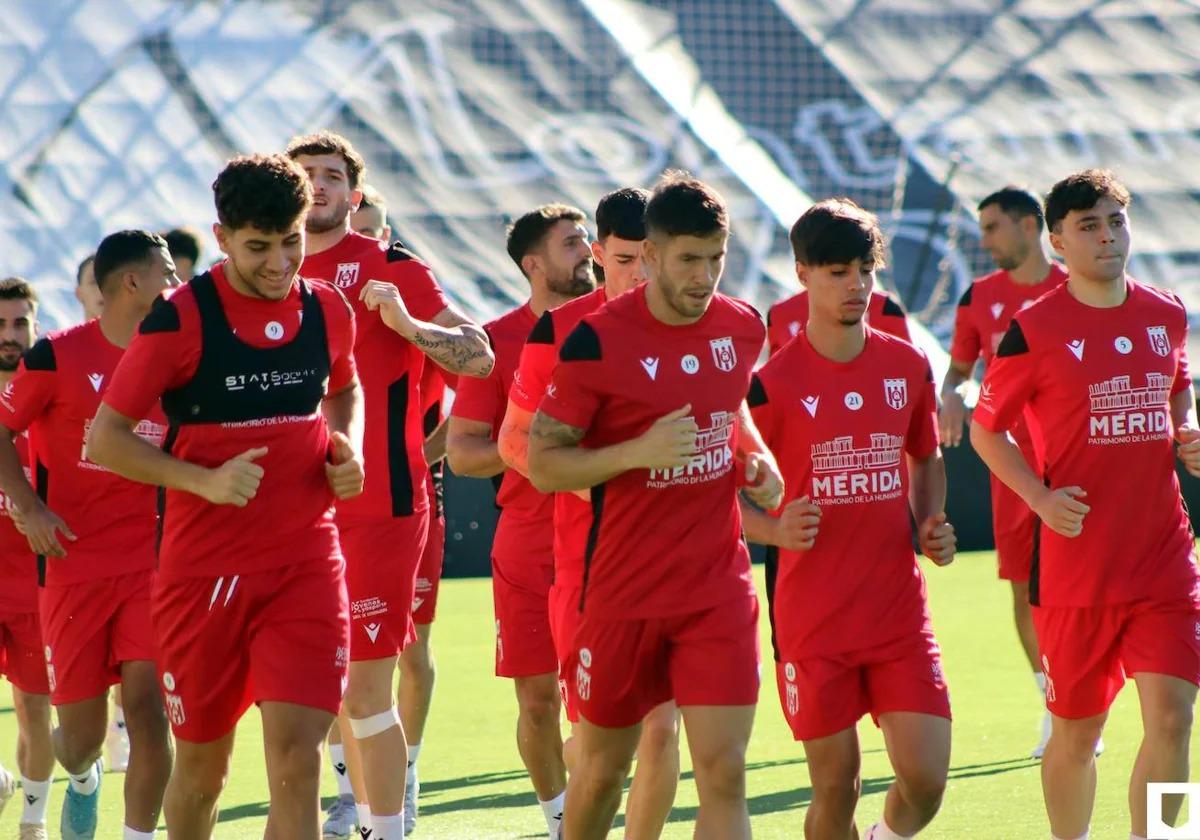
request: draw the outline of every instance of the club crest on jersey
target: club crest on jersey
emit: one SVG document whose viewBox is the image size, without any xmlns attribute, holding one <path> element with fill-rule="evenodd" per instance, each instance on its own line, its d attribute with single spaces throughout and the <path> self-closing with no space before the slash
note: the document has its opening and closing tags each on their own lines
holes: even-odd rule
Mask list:
<svg viewBox="0 0 1200 840">
<path fill-rule="evenodd" d="M 1170 345 L 1165 326 L 1155 326 L 1146 328 L 1151 348 L 1157 355 L 1165 357 L 1170 354 Z"/>
<path fill-rule="evenodd" d="M 735 369 L 737 362 L 737 358 L 732 338 L 728 337 L 709 340 L 715 366 L 723 372 L 729 372 Z"/>
<path fill-rule="evenodd" d="M 885 399 L 888 405 L 895 410 L 901 410 L 907 405 L 908 397 L 907 380 L 903 378 L 896 379 L 885 379 L 883 383 L 885 394 Z"/>
<path fill-rule="evenodd" d="M 345 289 L 354 286 L 358 281 L 360 267 L 360 263 L 356 262 L 352 263 L 339 263 L 336 268 L 334 283 L 338 288 Z"/>
</svg>

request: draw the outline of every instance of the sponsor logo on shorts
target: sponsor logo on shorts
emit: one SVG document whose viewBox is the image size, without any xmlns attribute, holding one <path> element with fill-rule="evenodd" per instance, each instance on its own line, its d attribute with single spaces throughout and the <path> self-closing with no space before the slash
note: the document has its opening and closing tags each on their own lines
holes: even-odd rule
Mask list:
<svg viewBox="0 0 1200 840">
<path fill-rule="evenodd" d="M 419 596 L 415 596 L 412 601 L 411 612 L 415 613 L 419 610 L 425 601 L 425 599 Z"/>
<path fill-rule="evenodd" d="M 496 650 L 496 658 L 498 663 L 503 661 L 504 656 L 501 632 L 501 623 L 499 619 L 495 619 L 495 626 Z"/>
<path fill-rule="evenodd" d="M 581 664 L 586 668 L 590 668 L 592 664 L 592 655 L 589 648 L 581 648 L 579 656 Z"/>
<path fill-rule="evenodd" d="M 351 603 L 351 620 L 361 620 L 389 613 L 389 606 L 387 601 L 377 596 L 371 596 L 363 599 L 356 600 Z"/>
<path fill-rule="evenodd" d="M 1047 655 L 1042 655 L 1042 668 L 1046 683 L 1046 690 L 1045 695 L 1047 702 L 1055 702 L 1056 698 L 1055 686 L 1050 674 L 1050 669 Z"/>
<path fill-rule="evenodd" d="M 349 662 L 349 646 L 337 646 L 335 653 L 335 668 L 343 669 L 347 667 Z"/>
<path fill-rule="evenodd" d="M 162 680 L 164 687 L 167 691 L 174 691 L 176 687 L 176 682 L 172 673 L 168 671 L 163 674 Z"/>
<path fill-rule="evenodd" d="M 577 667 L 576 674 L 576 691 L 577 695 L 580 699 L 585 701 L 590 698 L 591 678 L 589 671 L 581 664 Z"/>
<path fill-rule="evenodd" d="M 793 663 L 785 663 L 785 679 L 790 682 L 794 682 L 796 678 L 796 670 Z"/>
<path fill-rule="evenodd" d="M 936 684 L 940 686 L 944 684 L 944 676 L 940 661 L 935 659 L 931 664 L 931 674 Z"/>
<path fill-rule="evenodd" d="M 382 628 L 381 624 L 377 622 L 375 622 L 364 625 L 363 628 L 372 643 L 375 643 Z"/>
<path fill-rule="evenodd" d="M 171 723 L 176 726 L 180 726 L 184 724 L 186 720 L 186 715 L 182 699 L 179 695 L 172 693 L 166 693 L 165 698 L 166 710 Z"/>
</svg>

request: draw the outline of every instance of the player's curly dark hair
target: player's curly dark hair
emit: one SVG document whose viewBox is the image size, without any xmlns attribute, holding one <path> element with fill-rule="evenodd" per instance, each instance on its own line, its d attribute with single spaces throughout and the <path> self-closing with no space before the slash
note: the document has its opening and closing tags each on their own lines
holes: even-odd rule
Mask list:
<svg viewBox="0 0 1200 840">
<path fill-rule="evenodd" d="M 1056 233 L 1069 212 L 1092 209 L 1102 198 L 1111 197 L 1122 207 L 1127 207 L 1131 200 L 1130 192 L 1110 170 L 1093 168 L 1074 173 L 1055 183 L 1045 198 L 1044 211 L 1046 226 Z"/>
<path fill-rule="evenodd" d="M 728 212 L 724 199 L 715 189 L 684 171 L 678 170 L 668 170 L 662 175 L 652 191 L 646 206 L 645 225 L 648 237 L 663 236 L 672 237 L 686 235 L 704 237 L 729 230 Z"/>
<path fill-rule="evenodd" d="M 352 189 L 357 189 L 364 178 L 367 168 L 364 160 L 348 139 L 341 135 L 327 130 L 323 130 L 315 133 L 295 137 L 288 143 L 285 152 L 292 159 L 305 155 L 340 155 L 346 163 L 348 185 Z"/>
<path fill-rule="evenodd" d="M 288 156 L 280 154 L 266 155 L 237 156 L 229 161 L 212 185 L 218 219 L 224 227 L 235 230 L 251 225 L 265 232 L 282 232 L 291 227 L 312 206 L 312 190 L 308 177 L 300 166 Z"/>
<path fill-rule="evenodd" d="M 803 265 L 814 266 L 845 264 L 857 259 L 881 268 L 885 260 L 884 238 L 877 217 L 848 198 L 833 198 L 818 202 L 805 211 L 793 225 L 789 234 L 795 260 Z"/>
</svg>

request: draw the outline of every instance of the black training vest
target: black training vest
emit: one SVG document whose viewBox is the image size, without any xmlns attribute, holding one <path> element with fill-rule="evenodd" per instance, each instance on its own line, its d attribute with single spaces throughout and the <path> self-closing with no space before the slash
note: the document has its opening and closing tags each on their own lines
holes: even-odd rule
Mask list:
<svg viewBox="0 0 1200 840">
<path fill-rule="evenodd" d="M 317 413 L 324 397 L 331 366 L 324 315 L 319 299 L 307 282 L 300 280 L 302 315 L 299 332 L 287 343 L 261 348 L 245 343 L 234 334 L 223 308 L 211 273 L 205 273 L 189 282 L 199 313 L 202 337 L 201 356 L 193 377 L 185 384 L 162 394 L 162 407 L 171 425 L 163 448 L 170 450 L 180 426 L 194 424 L 233 423 L 285 416 L 308 416 Z"/>
</svg>

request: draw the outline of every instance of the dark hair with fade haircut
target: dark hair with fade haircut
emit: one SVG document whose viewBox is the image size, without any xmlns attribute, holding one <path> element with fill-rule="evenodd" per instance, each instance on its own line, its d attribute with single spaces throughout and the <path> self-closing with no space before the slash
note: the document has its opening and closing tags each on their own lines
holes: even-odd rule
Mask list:
<svg viewBox="0 0 1200 840">
<path fill-rule="evenodd" d="M 387 207 L 386 202 L 381 193 L 371 185 L 362 182 L 359 188 L 362 194 L 358 210 L 377 208 L 386 218 L 387 212 Z"/>
<path fill-rule="evenodd" d="M 795 260 L 803 265 L 816 266 L 848 263 L 857 259 L 881 268 L 885 263 L 884 238 L 877 217 L 848 198 L 832 198 L 816 203 L 803 213 L 793 225 L 789 234 Z"/>
<path fill-rule="evenodd" d="M 611 235 L 630 241 L 639 241 L 646 238 L 645 213 L 650 194 L 646 189 L 626 187 L 608 193 L 601 198 L 597 206 L 595 216 L 598 239 L 602 241 Z"/>
<path fill-rule="evenodd" d="M 184 226 L 169 230 L 162 234 L 172 257 L 182 257 L 191 260 L 194 264 L 199 261 L 202 248 L 202 239 L 200 234 L 196 229 Z"/>
<path fill-rule="evenodd" d="M 1131 201 L 1131 193 L 1110 170 L 1093 168 L 1076 172 L 1055 183 L 1045 198 L 1044 207 L 1045 221 L 1050 230 L 1056 231 L 1069 212 L 1092 209 L 1102 198 L 1111 197 L 1122 207 L 1127 207 Z"/>
<path fill-rule="evenodd" d="M 0 279 L 0 300 L 6 300 L 27 301 L 30 305 L 31 312 L 36 313 L 39 303 L 39 298 L 33 286 L 23 278 L 15 276 Z"/>
<path fill-rule="evenodd" d="M 565 220 L 580 223 L 586 222 L 586 214 L 578 208 L 560 203 L 552 203 L 539 206 L 517 218 L 506 228 L 506 249 L 510 257 L 521 271 L 525 273 L 521 262 L 525 256 L 542 245 L 550 229 L 560 221 Z"/>
<path fill-rule="evenodd" d="M 106 285 L 111 285 L 111 279 L 119 270 L 134 264 L 143 264 L 149 261 L 152 253 L 157 250 L 167 250 L 167 244 L 161 236 L 145 230 L 135 229 L 126 229 L 106 236 L 97 247 L 95 258 L 95 275 L 97 283 L 102 292 L 106 291 Z"/>
<path fill-rule="evenodd" d="M 287 156 L 293 159 L 303 155 L 340 155 L 346 163 L 348 183 L 351 189 L 358 189 L 359 185 L 365 177 L 367 167 L 365 161 L 348 139 L 341 135 L 327 130 L 323 130 L 316 133 L 295 137 L 288 143 L 285 152 Z"/>
<path fill-rule="evenodd" d="M 661 235 L 671 237 L 687 235 L 699 237 L 706 237 L 718 232 L 729 232 L 728 211 L 723 197 L 710 186 L 682 170 L 667 170 L 660 178 L 650 195 L 646 205 L 645 224 L 647 236 Z"/>
<path fill-rule="evenodd" d="M 989 206 L 997 206 L 1003 212 L 1015 220 L 1026 217 L 1034 217 L 1036 224 L 1036 229 L 1040 232 L 1043 227 L 1045 220 L 1042 206 L 1036 196 L 1026 189 L 1013 185 L 1008 185 L 983 198 L 977 206 L 977 211 L 981 212 Z"/>
<path fill-rule="evenodd" d="M 308 211 L 312 203 L 312 190 L 308 177 L 294 160 L 282 154 L 266 155 L 257 154 L 232 158 L 217 177 L 212 186 L 218 219 L 224 227 L 235 230 L 250 225 L 265 232 L 284 232 Z"/>
<path fill-rule="evenodd" d="M 95 257 L 95 253 L 90 253 L 81 260 L 76 269 L 76 277 L 77 287 L 81 285 L 82 283 L 83 274 L 88 265 L 94 262 Z"/>
</svg>

